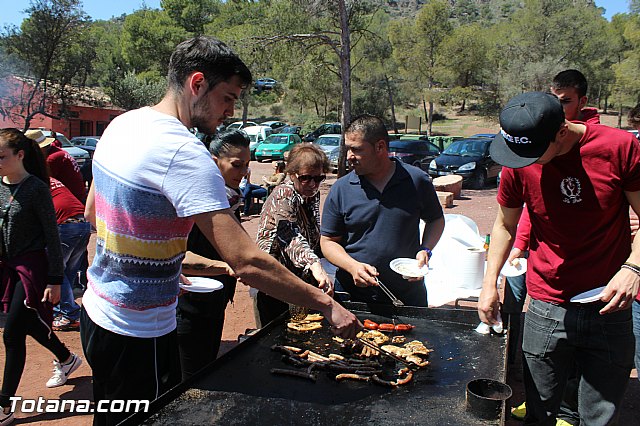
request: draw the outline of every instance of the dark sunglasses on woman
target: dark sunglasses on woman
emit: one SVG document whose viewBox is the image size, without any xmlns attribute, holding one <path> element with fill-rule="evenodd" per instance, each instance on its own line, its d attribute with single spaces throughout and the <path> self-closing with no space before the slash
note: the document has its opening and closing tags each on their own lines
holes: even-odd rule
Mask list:
<svg viewBox="0 0 640 426">
<path fill-rule="evenodd" d="M 296 175 L 298 180 L 302 183 L 306 183 L 311 181 L 312 180 L 316 183 L 318 184 L 322 182 L 326 179 L 326 175 L 319 175 L 315 176 L 306 174 L 308 175 Z"/>
</svg>

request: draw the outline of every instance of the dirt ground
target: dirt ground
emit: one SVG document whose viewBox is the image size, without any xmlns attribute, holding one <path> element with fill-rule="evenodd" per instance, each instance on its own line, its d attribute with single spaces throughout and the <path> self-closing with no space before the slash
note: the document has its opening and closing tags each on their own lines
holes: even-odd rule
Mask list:
<svg viewBox="0 0 640 426">
<path fill-rule="evenodd" d="M 25 399 L 36 399 L 40 397 L 47 399 L 92 399 L 91 371 L 85 363 L 76 371 L 65 386 L 49 389 L 44 386 L 51 374 L 53 356 L 29 337 L 27 344 L 27 362 L 17 394 Z M 467 215 L 476 222 L 482 234 L 489 233 L 496 215 L 497 207 L 495 200 L 496 190 L 494 186 L 483 190 L 464 190 L 452 208 L 446 209 L 445 213 L 453 213 Z M 248 287 L 240 284 L 236 290 L 235 301 L 227 309 L 221 352 L 227 351 L 237 343 L 238 337 L 248 329 L 255 328 L 252 303 L 248 293 Z M 18 412 L 16 416 L 16 424 L 36 424 L 42 422 L 53 425 L 90 425 L 93 418 L 89 415 L 62 413 L 51 413 L 43 414 Z M 625 401 L 621 425 L 640 425 L 635 414 L 639 405 L 640 385 L 636 379 L 630 379 L 628 392 Z M 521 367 L 517 363 L 511 370 L 508 381 L 514 389 L 513 404 L 519 404 L 523 398 Z M 62 341 L 74 352 L 83 356 L 78 331 L 58 333 Z M 262 163 L 252 162 L 252 182 L 260 182 L 261 176 L 270 174 L 273 167 L 271 163 Z M 243 218 L 242 224 L 250 236 L 254 237 L 257 230 L 259 215 Z M 321 187 L 321 194 L 325 197 L 336 176 L 331 175 Z M 92 258 L 95 245 L 95 236 L 91 237 L 90 254 Z M 472 133 L 487 132 L 492 129 L 477 127 Z M 0 352 L 0 365 L 4 365 L 4 347 Z M 0 313 L 0 328 L 4 329 L 4 316 Z M 520 423 L 510 419 L 507 425 L 516 425 Z"/>
</svg>

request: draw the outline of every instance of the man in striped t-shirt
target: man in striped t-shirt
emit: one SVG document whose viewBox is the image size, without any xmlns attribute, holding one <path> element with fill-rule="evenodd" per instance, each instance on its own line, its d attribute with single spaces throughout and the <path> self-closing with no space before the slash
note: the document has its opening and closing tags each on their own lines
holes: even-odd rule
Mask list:
<svg viewBox="0 0 640 426">
<path fill-rule="evenodd" d="M 233 115 L 234 105 L 242 90 L 250 84 L 251 74 L 242 61 L 223 43 L 208 37 L 197 37 L 179 44 L 169 61 L 169 91 L 158 105 L 128 112 L 114 119 L 103 135 L 93 160 L 94 183 L 87 202 L 88 217 L 95 217 L 97 237 L 96 255 L 88 272 L 89 285 L 84 297 L 81 319 L 81 337 L 86 357 L 93 370 L 94 400 L 112 399 L 154 399 L 180 381 L 180 376 L 175 311 L 181 267 L 189 231 L 195 222 L 241 280 L 275 297 L 321 311 L 332 324 L 335 332 L 347 337 L 353 337 L 360 325 L 356 318 L 319 289 L 306 285 L 267 254 L 259 250 L 230 212 L 222 176 L 203 144 L 187 130 L 194 127 L 210 135 L 225 118 Z M 96 423 L 115 424 L 130 413 L 98 413 Z"/>
</svg>

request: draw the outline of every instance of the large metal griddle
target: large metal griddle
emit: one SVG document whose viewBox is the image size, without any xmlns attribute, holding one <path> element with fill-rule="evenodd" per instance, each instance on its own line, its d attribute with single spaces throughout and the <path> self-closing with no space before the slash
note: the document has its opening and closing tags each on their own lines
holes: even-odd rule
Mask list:
<svg viewBox="0 0 640 426">
<path fill-rule="evenodd" d="M 332 344 L 326 321 L 322 330 L 313 334 L 287 331 L 285 318 L 281 317 L 240 344 L 186 382 L 182 383 L 152 403 L 150 413 L 139 413 L 127 419 L 126 424 L 188 425 L 196 424 L 237 425 L 408 425 L 412 424 L 455 425 L 505 424 L 504 406 L 501 418 L 493 422 L 480 420 L 465 410 L 465 385 L 474 378 L 490 378 L 506 382 L 507 336 L 481 335 L 473 331 L 479 322 L 476 310 L 399 307 L 345 303 L 362 320 L 366 318 L 378 322 L 400 322 L 413 324 L 417 327 L 406 335 L 410 340 L 419 339 L 435 350 L 430 356 L 431 365 L 417 372 L 412 382 L 395 390 L 370 383 L 354 382 L 336 382 L 329 373 L 319 372 L 316 383 L 293 377 L 274 376 L 268 371 L 272 368 L 293 368 L 280 361 L 281 354 L 270 349 L 273 344 L 291 344 L 337 351 Z"/>
</svg>

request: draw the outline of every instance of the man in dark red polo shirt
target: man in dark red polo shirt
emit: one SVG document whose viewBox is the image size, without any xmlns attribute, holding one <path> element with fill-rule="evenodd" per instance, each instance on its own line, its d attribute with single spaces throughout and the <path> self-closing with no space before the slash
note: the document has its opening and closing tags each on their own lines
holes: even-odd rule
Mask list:
<svg viewBox="0 0 640 426">
<path fill-rule="evenodd" d="M 43 153 L 50 171 L 50 176 L 61 182 L 79 200 L 84 204 L 86 200 L 87 193 L 85 184 L 81 174 L 79 166 L 73 157 L 64 150 L 53 145 L 52 143 L 55 139 L 55 133 L 51 132 L 53 137 L 46 137 L 41 130 L 29 130 L 24 134 L 28 137 L 38 142 Z"/>
<path fill-rule="evenodd" d="M 493 228 L 487 269 L 478 306 L 480 319 L 487 324 L 494 324 L 499 307 L 496 282 L 501 267 L 506 260 L 516 233 L 516 228 L 524 203 L 528 210 L 532 226 L 526 288 L 531 298 L 523 331 L 524 377 L 527 411 L 524 424 L 555 424 L 569 368 L 575 362 L 581 372 L 578 396 L 578 408 L 582 424 L 614 424 L 633 363 L 634 342 L 630 308 L 640 285 L 640 238 L 631 245 L 628 210 L 640 211 L 640 146 L 630 133 L 602 125 L 567 121 L 558 97 L 550 94 L 534 92 L 522 94 L 510 100 L 500 115 L 501 131 L 491 144 L 491 157 L 504 166 L 498 199 L 500 209 Z M 595 288 L 600 294 L 596 301 L 578 303 L 573 297 Z"/>
</svg>

